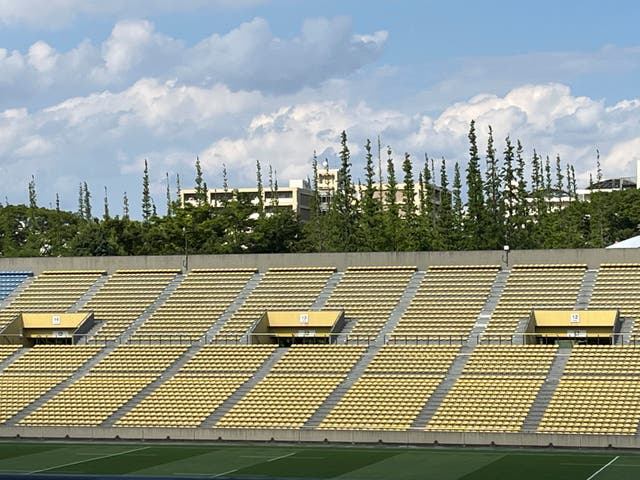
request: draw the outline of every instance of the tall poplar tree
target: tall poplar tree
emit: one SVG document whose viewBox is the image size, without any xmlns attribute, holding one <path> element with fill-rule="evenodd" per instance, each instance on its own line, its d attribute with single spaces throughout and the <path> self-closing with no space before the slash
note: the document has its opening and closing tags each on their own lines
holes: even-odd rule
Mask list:
<svg viewBox="0 0 640 480">
<path fill-rule="evenodd" d="M 515 228 L 513 244 L 513 248 L 530 248 L 531 243 L 530 232 L 530 221 L 529 221 L 531 210 L 530 211 L 527 189 L 527 183 L 525 177 L 525 170 L 524 149 L 519 139 L 516 150 L 516 162 L 515 176 L 517 184 L 517 195 L 516 212 L 514 222 Z"/>
<path fill-rule="evenodd" d="M 454 174 L 452 186 L 452 218 L 453 228 L 451 232 L 451 239 L 450 243 L 453 250 L 461 250 L 463 247 L 463 228 L 464 216 L 462 196 L 462 185 L 460 169 L 458 162 L 455 162 L 454 167 Z"/>
<path fill-rule="evenodd" d="M 400 211 L 397 202 L 397 195 L 398 191 L 397 182 L 391 148 L 387 146 L 387 188 L 385 193 L 384 228 L 384 250 L 398 251 L 400 247 L 401 235 L 401 230 L 399 213 Z"/>
<path fill-rule="evenodd" d="M 264 216 L 264 200 L 263 198 L 264 194 L 261 164 L 257 158 L 256 163 L 256 172 L 257 194 L 257 203 L 258 213 L 260 217 Z M 315 153 L 314 151 L 315 169 L 317 175 L 317 160 L 315 157 Z"/>
<path fill-rule="evenodd" d="M 517 215 L 517 207 L 519 202 L 518 193 L 518 185 L 515 177 L 514 164 L 515 159 L 514 152 L 514 147 L 508 135 L 505 140 L 505 148 L 503 154 L 503 167 L 502 171 L 503 183 L 503 189 L 501 197 L 502 205 L 502 214 L 504 234 L 502 244 L 512 246 L 516 229 Z"/>
<path fill-rule="evenodd" d="M 142 217 L 144 222 L 148 222 L 151 217 L 152 213 L 152 208 L 150 194 L 149 176 L 148 163 L 146 158 L 144 161 L 144 166 L 142 186 Z"/>
<path fill-rule="evenodd" d="M 86 180 L 83 184 L 84 192 L 84 209 L 85 219 L 89 221 L 92 220 L 92 215 L 91 196 Z"/>
<path fill-rule="evenodd" d="M 195 196 L 196 202 L 198 206 L 202 206 L 207 204 L 207 198 L 208 194 L 203 176 L 203 174 L 199 157 L 196 157 L 195 166 L 196 173 L 195 180 Z"/>
<path fill-rule="evenodd" d="M 466 210 L 466 217 L 464 225 L 464 248 L 471 250 L 484 248 L 485 227 L 486 219 L 484 200 L 484 190 L 483 181 L 480 168 L 480 162 L 475 125 L 475 121 L 471 120 L 468 137 L 469 141 L 469 161 L 466 170 L 467 197 Z"/>
<path fill-rule="evenodd" d="M 110 215 L 108 199 L 108 193 L 107 186 L 104 186 L 104 192 L 103 213 L 103 218 L 104 220 L 108 220 L 110 219 Z"/>
<path fill-rule="evenodd" d="M 32 175 L 28 185 L 29 205 L 30 209 L 35 210 L 37 207 L 37 199 L 36 184 L 34 175 Z"/>
<path fill-rule="evenodd" d="M 415 184 L 413 174 L 413 167 L 409 153 L 405 153 L 402 167 L 404 175 L 403 183 L 404 182 L 402 211 L 405 229 L 402 241 L 402 250 L 415 251 L 418 246 L 418 222 L 415 198 Z"/>
<path fill-rule="evenodd" d="M 440 170 L 440 186 L 441 190 L 440 203 L 438 210 L 436 234 L 434 242 L 437 249 L 442 250 L 447 250 L 451 248 L 451 232 L 453 228 L 452 195 L 449 189 L 448 177 L 446 167 L 446 161 L 443 156 L 441 163 Z"/>
<path fill-rule="evenodd" d="M 494 146 L 493 131 L 491 126 L 489 126 L 486 155 L 485 193 L 486 197 L 486 208 L 488 227 L 485 232 L 485 247 L 489 249 L 501 249 L 502 245 L 503 231 L 501 211 L 501 178 L 498 162 L 496 155 L 496 150 Z"/>
<path fill-rule="evenodd" d="M 367 251 L 376 251 L 379 244 L 379 236 L 378 232 L 380 223 L 380 201 L 376 198 L 375 169 L 373 159 L 371 141 L 367 139 L 365 145 L 365 183 L 361 205 L 362 212 L 359 224 L 360 226 L 359 242 L 362 250 Z"/>
</svg>

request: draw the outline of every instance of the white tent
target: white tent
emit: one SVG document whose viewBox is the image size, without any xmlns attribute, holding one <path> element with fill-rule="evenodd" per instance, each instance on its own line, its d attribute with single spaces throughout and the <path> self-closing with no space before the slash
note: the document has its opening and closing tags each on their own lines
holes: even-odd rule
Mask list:
<svg viewBox="0 0 640 480">
<path fill-rule="evenodd" d="M 605 248 L 608 249 L 619 248 L 640 248 L 640 235 L 621 241 L 613 244 Z"/>
</svg>

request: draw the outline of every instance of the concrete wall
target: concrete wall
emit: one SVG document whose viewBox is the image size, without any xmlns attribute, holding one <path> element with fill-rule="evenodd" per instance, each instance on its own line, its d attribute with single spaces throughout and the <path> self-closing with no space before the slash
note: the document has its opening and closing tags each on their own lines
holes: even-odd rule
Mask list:
<svg viewBox="0 0 640 480">
<path fill-rule="evenodd" d="M 112 427 L 0 427 L 0 438 L 61 439 L 111 440 L 116 439 L 129 440 L 228 441 L 257 442 L 318 443 L 353 444 L 438 445 L 483 446 L 538 447 L 607 448 L 621 448 L 636 449 L 640 448 L 640 438 L 634 435 L 598 435 L 498 433 L 427 432 L 414 430 L 397 432 L 373 431 L 329 431 L 307 430 L 265 429 L 216 429 L 194 428 L 134 428 Z"/>
<path fill-rule="evenodd" d="M 188 258 L 188 268 L 204 268 L 254 267 L 264 271 L 271 267 L 312 266 L 335 266 L 341 272 L 350 266 L 373 265 L 415 265 L 422 270 L 431 265 L 462 264 L 495 264 L 506 266 L 506 254 L 502 251 L 470 251 L 468 252 L 379 252 L 345 253 L 213 255 L 193 255 Z M 110 272 L 120 269 L 184 268 L 184 255 L 168 256 L 91 257 L 0 258 L 0 270 L 32 270 L 36 275 L 45 270 L 101 269 Z M 585 263 L 592 269 L 603 263 L 640 263 L 640 249 L 569 249 L 565 250 L 523 250 L 509 252 L 508 265 L 534 263 Z"/>
</svg>

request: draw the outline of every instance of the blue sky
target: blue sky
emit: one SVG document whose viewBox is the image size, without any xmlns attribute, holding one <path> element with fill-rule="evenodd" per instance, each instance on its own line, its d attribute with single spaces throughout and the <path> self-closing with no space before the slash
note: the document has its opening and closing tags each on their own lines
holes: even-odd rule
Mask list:
<svg viewBox="0 0 640 480">
<path fill-rule="evenodd" d="M 143 159 L 149 159 L 154 199 L 162 212 L 166 174 L 181 176 L 183 187 L 192 184 L 194 157 L 200 156 L 209 186 L 219 186 L 224 163 L 235 186 L 252 185 L 256 158 L 277 170 L 280 183 L 307 176 L 313 151 L 333 162 L 341 129 L 348 130 L 356 179 L 361 173 L 364 139 L 379 136 L 399 160 L 406 150 L 419 163 L 424 153 L 466 166 L 468 122 L 476 119 L 483 144 L 489 124 L 493 126 L 500 151 L 505 136 L 522 139 L 528 155 L 534 150 L 573 163 L 583 185 L 595 167 L 595 148 L 600 148 L 605 175 L 635 175 L 635 161 L 640 159 L 640 43 L 637 32 L 640 4 L 632 1 L 442 2 L 243 0 L 114 0 L 107 2 L 92 0 L 0 0 L 0 172 L 7 180 L 4 194 L 11 203 L 25 203 L 29 177 L 35 174 L 40 204 L 48 206 L 59 192 L 64 208 L 75 209 L 79 181 L 87 181 L 98 207 L 107 186 L 112 210 L 118 213 L 125 190 L 137 215 Z"/>
</svg>

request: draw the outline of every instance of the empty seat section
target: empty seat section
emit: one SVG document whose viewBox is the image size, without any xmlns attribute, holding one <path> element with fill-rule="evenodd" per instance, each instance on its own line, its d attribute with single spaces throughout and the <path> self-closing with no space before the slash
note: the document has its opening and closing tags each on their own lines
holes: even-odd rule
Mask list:
<svg viewBox="0 0 640 480">
<path fill-rule="evenodd" d="M 26 279 L 32 276 L 34 274 L 29 271 L 0 271 L 0 301 L 2 301 L 9 295 Z"/>
<path fill-rule="evenodd" d="M 197 427 L 231 395 L 254 374 L 257 369 L 264 363 L 275 350 L 275 345 L 206 345 L 181 368 L 179 372 L 154 391 L 117 422 L 117 426 Z"/>
<path fill-rule="evenodd" d="M 586 266 L 582 264 L 552 264 L 548 265 L 517 265 L 513 267 L 499 301 L 485 330 L 485 334 L 510 335 L 514 333 L 520 320 L 529 317 L 532 308 L 563 309 L 573 309 L 580 289 Z"/>
<path fill-rule="evenodd" d="M 272 268 L 267 271 L 264 276 L 242 305 L 225 324 L 218 335 L 219 339 L 237 340 L 244 335 L 254 322 L 259 319 L 265 310 L 270 309 L 280 310 L 289 309 L 308 309 L 313 304 L 335 270 L 331 267 L 306 267 L 302 268 Z"/>
<path fill-rule="evenodd" d="M 4 361 L 6 359 L 17 352 L 21 347 L 20 345 L 0 345 L 0 362 Z"/>
<path fill-rule="evenodd" d="M 301 428 L 322 403 L 341 382 L 364 352 L 367 347 L 350 345 L 295 345 L 275 364 L 270 373 L 246 394 L 214 427 L 221 428 Z"/>
<path fill-rule="evenodd" d="M 391 266 L 387 267 L 349 267 L 326 303 L 326 308 L 344 308 L 346 319 L 351 322 L 356 322 L 351 332 L 354 337 L 361 336 L 365 337 L 376 336 L 384 325 L 401 298 L 412 276 L 416 270 L 416 266 Z"/>
<path fill-rule="evenodd" d="M 621 317 L 634 319 L 632 335 L 637 337 L 638 329 L 636 319 L 640 319 L 640 298 L 638 294 L 640 287 L 640 264 L 602 264 L 598 270 L 595 285 L 589 301 L 589 308 L 594 310 L 619 309 Z"/>
<path fill-rule="evenodd" d="M 636 434 L 640 417 L 640 348 L 633 346 L 597 346 L 575 346 L 572 351 L 562 377 L 538 427 L 538 432 L 547 433 L 612 434 L 632 435 Z"/>
<path fill-rule="evenodd" d="M 468 361 L 463 372 L 447 394 L 426 427 L 427 430 L 438 431 L 498 432 L 519 432 L 527 415 L 549 371 L 557 350 L 557 346 L 531 345 L 482 345 L 476 347 Z"/>
<path fill-rule="evenodd" d="M 94 337 L 108 340 L 115 339 L 127 329 L 158 297 L 180 271 L 174 270 L 119 270 L 111 276 L 95 295 L 86 303 L 82 310 L 84 312 L 94 312 L 96 322 L 105 322 L 96 333 Z"/>
<path fill-rule="evenodd" d="M 7 367 L 0 375 L 0 396 L 2 400 L 0 404 L 0 422 L 4 422 L 67 378 L 100 350 L 99 346 L 41 345 L 30 349 Z"/>
<path fill-rule="evenodd" d="M 122 345 L 113 350 L 85 375 L 64 389 L 21 421 L 19 425 L 58 425 L 81 426 L 98 426 L 119 408 L 136 395 L 182 355 L 187 349 L 183 346 Z"/>
<path fill-rule="evenodd" d="M 225 311 L 255 273 L 255 269 L 202 269 L 191 271 L 163 305 L 158 308 L 136 331 L 131 339 L 136 340 L 157 341 L 169 337 L 176 337 L 187 340 L 194 341 L 200 338 L 215 322 Z"/>
<path fill-rule="evenodd" d="M 0 331 L 20 313 L 47 312 L 65 312 L 77 302 L 105 272 L 99 271 L 82 271 L 44 271 L 30 284 L 5 308 L 0 313 Z"/>
<path fill-rule="evenodd" d="M 406 345 L 386 345 L 380 349 L 363 374 L 336 405 L 317 428 L 324 429 L 391 430 L 405 430 L 410 428 L 412 423 L 443 378 L 460 347 L 442 346 Z"/>
<path fill-rule="evenodd" d="M 430 266 L 413 299 L 392 333 L 392 337 L 397 340 L 408 339 L 425 339 L 430 336 L 451 335 L 466 338 L 471 331 L 489 295 L 499 267 L 495 265 L 464 265 L 460 266 Z"/>
</svg>

